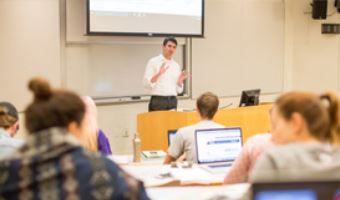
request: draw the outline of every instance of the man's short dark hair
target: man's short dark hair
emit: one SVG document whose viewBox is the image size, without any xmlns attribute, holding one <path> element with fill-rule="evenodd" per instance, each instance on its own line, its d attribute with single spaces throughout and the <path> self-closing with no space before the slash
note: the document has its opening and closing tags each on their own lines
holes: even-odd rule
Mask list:
<svg viewBox="0 0 340 200">
<path fill-rule="evenodd" d="M 176 47 L 178 43 L 177 40 L 173 37 L 166 37 L 163 41 L 163 46 L 166 46 L 168 42 L 172 42 L 176 44 Z"/>
<path fill-rule="evenodd" d="M 218 109 L 219 103 L 219 101 L 218 97 L 214 94 L 210 92 L 205 92 L 207 93 L 203 93 L 197 100 L 197 108 L 201 116 L 201 117 L 206 118 L 210 120 L 213 118 Z"/>
</svg>

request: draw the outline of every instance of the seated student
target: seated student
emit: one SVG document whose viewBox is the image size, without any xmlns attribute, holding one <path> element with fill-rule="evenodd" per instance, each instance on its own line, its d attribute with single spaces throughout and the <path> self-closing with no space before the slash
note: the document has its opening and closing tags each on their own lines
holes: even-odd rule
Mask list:
<svg viewBox="0 0 340 200">
<path fill-rule="evenodd" d="M 89 144 L 86 146 L 95 146 L 97 147 L 96 151 L 98 151 L 103 155 L 111 155 L 112 153 L 110 143 L 104 132 L 100 129 L 98 128 L 97 119 L 97 110 L 96 105 L 92 99 L 92 98 L 88 96 L 86 96 L 82 97 L 86 107 L 86 113 L 85 117 L 88 122 L 90 126 L 90 132 L 89 130 L 90 135 L 85 138 L 83 138 L 83 140 L 85 144 Z"/>
<path fill-rule="evenodd" d="M 98 152 L 97 136 L 96 133 L 97 128 L 96 113 L 95 114 L 96 110 L 94 112 L 93 108 L 92 103 L 95 105 L 93 101 L 89 101 L 90 97 L 83 97 L 82 99 L 85 105 L 85 110 L 84 121 L 89 125 L 87 126 L 88 130 L 83 132 L 81 133 L 83 134 L 75 134 L 71 133 L 72 135 L 76 137 L 82 146 L 86 149 L 92 152 Z"/>
<path fill-rule="evenodd" d="M 0 161 L 0 197 L 4 199 L 149 199 L 141 182 L 135 179 L 126 173 L 114 163 L 106 158 L 99 155 L 91 153 L 80 146 L 79 142 L 69 133 L 80 134 L 87 130 L 87 125 L 84 121 L 85 106 L 81 98 L 74 93 L 66 90 L 52 90 L 47 81 L 40 79 L 34 79 L 29 82 L 29 89 L 33 92 L 34 98 L 33 102 L 28 106 L 25 112 L 25 124 L 29 134 L 26 143 L 10 156 Z"/>
<path fill-rule="evenodd" d="M 199 123 L 179 129 L 176 134 L 169 148 L 163 164 L 168 164 L 178 159 L 184 154 L 187 161 L 191 161 L 197 163 L 197 157 L 195 147 L 196 149 L 195 138 L 195 130 L 200 129 L 219 128 L 223 128 L 224 126 L 214 122 L 212 120 L 214 116 L 218 109 L 219 104 L 219 100 L 217 96 L 210 92 L 206 92 L 200 96 L 197 100 L 196 104 L 198 113 L 201 119 Z"/>
<path fill-rule="evenodd" d="M 256 164 L 250 176 L 250 182 L 277 181 L 296 181 L 340 179 L 340 146 L 330 145 L 336 141 L 339 136 L 339 99 L 333 94 L 326 94 L 319 96 L 310 93 L 292 92 L 283 95 L 276 100 L 271 113 L 273 143 L 282 145 L 270 149 L 263 154 Z"/>
<path fill-rule="evenodd" d="M 13 138 L 16 134 L 19 128 L 18 117 L 18 113 L 16 109 L 11 103 L 7 102 L 0 102 L 0 156 L 4 156 L 8 155 L 23 144 L 23 141 L 19 139 Z"/>
<path fill-rule="evenodd" d="M 250 137 L 245 143 L 239 156 L 233 163 L 231 167 L 228 171 L 224 179 L 224 184 L 231 184 L 247 182 L 249 174 L 253 167 L 254 167 L 257 160 L 263 153 L 273 145 L 271 141 L 271 137 L 272 138 L 270 133 L 266 133 L 264 134 L 260 134 Z"/>
</svg>

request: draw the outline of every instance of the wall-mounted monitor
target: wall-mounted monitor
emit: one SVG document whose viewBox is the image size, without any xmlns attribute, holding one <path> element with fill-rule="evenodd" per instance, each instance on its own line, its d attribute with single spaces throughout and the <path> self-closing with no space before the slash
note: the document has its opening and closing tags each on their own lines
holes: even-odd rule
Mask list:
<svg viewBox="0 0 340 200">
<path fill-rule="evenodd" d="M 87 0 L 87 35 L 124 35 L 147 36 L 168 36 L 166 35 L 189 37 L 203 37 L 204 29 L 204 0 Z"/>
<path fill-rule="evenodd" d="M 260 89 L 254 89 L 252 90 L 246 90 L 242 91 L 241 98 L 240 97 L 240 102 L 239 106 L 241 107 L 245 106 L 249 106 L 258 105 L 259 103 Z"/>
</svg>

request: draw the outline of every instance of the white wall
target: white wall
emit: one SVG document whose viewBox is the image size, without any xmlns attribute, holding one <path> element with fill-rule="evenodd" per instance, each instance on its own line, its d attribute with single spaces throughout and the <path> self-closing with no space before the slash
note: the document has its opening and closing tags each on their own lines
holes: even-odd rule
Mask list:
<svg viewBox="0 0 340 200">
<path fill-rule="evenodd" d="M 0 85 L 0 99 L 5 99 L 12 102 L 22 111 L 28 102 L 30 95 L 27 89 L 27 83 L 30 77 L 39 75 L 44 76 L 50 80 L 55 85 L 60 85 L 61 80 L 60 69 L 60 53 L 59 4 L 57 0 L 0 0 L 0 68 L 1 72 Z"/>
<path fill-rule="evenodd" d="M 309 7 L 310 0 L 286 0 L 286 4 L 287 14 L 286 18 L 287 24 L 286 28 L 290 31 L 289 36 L 289 46 L 286 47 L 292 52 L 289 52 L 292 60 L 291 66 L 287 65 L 286 68 L 292 67 L 291 87 L 295 89 L 315 91 L 318 92 L 326 90 L 339 90 L 340 48 L 340 35 L 333 34 L 329 35 L 321 34 L 321 24 L 326 22 L 331 23 L 340 23 L 340 14 L 338 13 L 328 17 L 327 20 L 312 20 L 310 14 L 303 13 L 311 10 L 310 5 Z M 328 14 L 332 14 L 335 9 L 333 1 L 329 1 Z"/>
<path fill-rule="evenodd" d="M 197 97 L 205 91 L 210 90 L 220 96 L 234 96 L 239 95 L 241 90 L 256 88 L 261 88 L 261 93 L 270 93 L 281 92 L 283 88 L 284 48 L 284 29 L 285 15 L 284 2 L 280 0 L 207 0 L 205 6 L 205 35 L 204 39 L 193 39 L 192 62 L 192 96 Z M 207 77 L 207 68 L 211 69 Z"/>
<path fill-rule="evenodd" d="M 30 96 L 25 88 L 29 77 L 38 74 L 46 76 L 54 86 L 58 86 L 64 81 L 61 77 L 65 75 L 66 55 L 67 50 L 64 44 L 65 36 L 60 36 L 59 9 L 59 0 L 0 0 L 0 69 L 7 74 L 0 79 L 1 100 L 8 100 L 14 102 L 22 109 L 29 100 Z M 303 13 L 311 10 L 309 4 L 311 0 L 285 0 L 285 48 L 284 81 L 284 90 L 299 89 L 318 91 L 322 91 L 326 89 L 334 89 L 339 91 L 340 85 L 340 35 L 321 35 L 321 21 L 312 20 L 310 14 Z M 136 130 L 136 115 L 147 110 L 147 103 L 128 104 L 99 106 L 99 126 L 108 133 L 115 153 L 131 152 L 131 136 Z M 186 108 L 194 108 L 195 100 L 180 100 L 179 107 Z M 223 98 L 220 105 L 226 105 L 231 102 L 236 106 L 240 97 Z M 278 94 L 261 96 L 261 101 L 273 101 Z M 327 22 L 340 22 L 340 13 L 328 18 Z M 74 80 L 74 83 L 83 81 L 80 75 L 78 80 Z M 83 53 L 87 51 L 80 48 L 77 53 Z M 335 10 L 331 4 L 329 11 Z M 79 60 L 72 60 L 72 62 L 84 62 Z M 21 133 L 25 132 L 22 128 Z"/>
<path fill-rule="evenodd" d="M 56 0 L 0 0 L 0 70 L 1 74 L 0 83 L 0 100 L 4 100 L 12 102 L 18 109 L 22 113 L 27 104 L 31 100 L 31 95 L 27 89 L 27 84 L 29 79 L 34 76 L 43 76 L 49 79 L 52 84 L 59 87 L 61 82 L 60 51 L 60 37 L 59 14 L 59 2 Z M 19 137 L 22 137 L 26 131 L 23 124 L 23 114 L 20 114 L 20 126 Z"/>
</svg>

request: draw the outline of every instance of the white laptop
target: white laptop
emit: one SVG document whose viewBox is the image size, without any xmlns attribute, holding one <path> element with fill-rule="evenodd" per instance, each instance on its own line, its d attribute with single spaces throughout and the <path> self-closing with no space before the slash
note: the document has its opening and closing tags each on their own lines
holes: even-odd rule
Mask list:
<svg viewBox="0 0 340 200">
<path fill-rule="evenodd" d="M 234 160 L 238 157 L 242 149 L 242 132 L 240 127 L 231 127 L 229 128 L 201 129 L 195 131 L 196 151 L 198 162 L 198 164 L 209 171 L 213 173 L 225 173 L 232 164 Z"/>
</svg>

